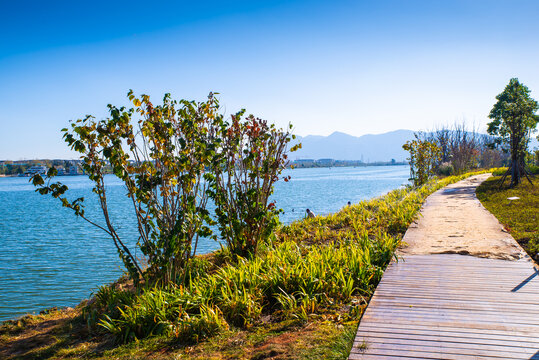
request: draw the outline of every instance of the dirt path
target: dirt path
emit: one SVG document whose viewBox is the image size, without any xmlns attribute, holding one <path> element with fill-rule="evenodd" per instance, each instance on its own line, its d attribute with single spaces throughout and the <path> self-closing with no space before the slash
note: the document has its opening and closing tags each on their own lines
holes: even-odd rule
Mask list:
<svg viewBox="0 0 539 360">
<path fill-rule="evenodd" d="M 480 257 L 510 260 L 516 260 L 527 256 L 517 243 L 492 214 L 485 209 L 475 195 L 475 191 L 478 185 L 492 175 L 490 174 L 483 174 L 471 177 L 446 187 L 429 196 L 422 208 L 420 219 L 409 227 L 403 239 L 404 244 L 399 251 L 399 255 L 424 254 L 444 254 L 453 253 Z"/>
</svg>

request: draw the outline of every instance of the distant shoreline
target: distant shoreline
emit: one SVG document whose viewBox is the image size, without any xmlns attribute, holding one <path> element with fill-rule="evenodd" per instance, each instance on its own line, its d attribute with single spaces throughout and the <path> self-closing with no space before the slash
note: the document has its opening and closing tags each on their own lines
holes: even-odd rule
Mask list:
<svg viewBox="0 0 539 360">
<path fill-rule="evenodd" d="M 408 163 L 404 161 L 374 162 L 370 163 L 366 163 L 356 160 L 344 160 L 322 159 L 316 160 L 296 160 L 291 162 L 287 167 L 290 168 L 320 168 L 343 167 L 358 167 L 381 166 L 397 166 L 408 165 Z"/>
<path fill-rule="evenodd" d="M 349 164 L 336 163 L 334 164 L 312 164 L 308 165 L 306 164 L 299 164 L 293 163 L 287 166 L 288 169 L 316 168 L 349 167 L 355 168 L 360 167 L 365 167 L 388 166 L 405 166 L 409 164 L 405 162 L 397 162 L 395 163 L 375 163 Z M 30 178 L 30 176 L 20 176 L 24 173 L 20 173 L 16 174 L 0 174 L 0 178 L 19 178 L 17 177 L 26 178 Z M 62 174 L 55 177 L 62 176 L 72 177 L 75 176 L 85 176 L 85 174 Z"/>
<path fill-rule="evenodd" d="M 80 169 L 80 161 L 60 160 L 50 160 L 44 159 L 42 160 L 35 160 L 27 162 L 18 161 L 0 160 L 0 177 L 28 177 L 23 175 L 30 166 L 43 165 L 49 168 L 53 166 L 60 170 L 58 176 L 77 176 L 84 175 Z M 404 161 L 396 161 L 393 159 L 389 161 L 370 162 L 366 163 L 360 160 L 337 160 L 336 159 L 298 159 L 291 161 L 286 168 L 321 168 L 344 167 L 360 167 L 383 166 L 396 166 L 409 165 Z M 73 165 L 77 168 L 76 173 L 62 173 L 63 167 L 58 165 L 68 163 Z M 105 173 L 112 173 L 112 169 L 105 167 Z M 17 166 L 17 169 L 12 169 Z M 16 174 L 12 172 L 17 171 Z"/>
<path fill-rule="evenodd" d="M 0 174 L 0 178 L 5 177 L 9 177 L 9 178 L 13 177 L 30 178 L 32 177 L 23 175 L 23 173 L 18 173 L 20 174 Z M 85 174 L 61 174 L 63 175 L 58 175 L 54 177 L 61 177 L 65 176 L 68 177 L 81 176 L 85 176 Z"/>
</svg>

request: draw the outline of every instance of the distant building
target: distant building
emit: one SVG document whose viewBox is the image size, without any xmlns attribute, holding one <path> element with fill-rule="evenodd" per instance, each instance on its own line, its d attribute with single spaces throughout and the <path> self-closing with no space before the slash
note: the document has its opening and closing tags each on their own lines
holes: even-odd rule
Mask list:
<svg viewBox="0 0 539 360">
<path fill-rule="evenodd" d="M 48 169 L 46 166 L 42 165 L 35 165 L 37 166 L 32 166 L 27 169 L 24 174 L 24 176 L 32 176 L 36 174 L 38 174 L 43 175 L 47 173 Z"/>
<path fill-rule="evenodd" d="M 66 172 L 64 167 L 60 165 L 56 165 L 58 166 L 55 166 L 55 170 L 56 169 L 58 173 L 56 174 L 59 176 L 65 175 Z"/>
<path fill-rule="evenodd" d="M 67 172 L 66 174 L 71 175 L 78 175 L 80 174 L 79 167 L 76 165 L 72 165 L 68 167 Z"/>
<path fill-rule="evenodd" d="M 321 166 L 329 166 L 334 164 L 335 162 L 335 160 L 333 159 L 328 159 L 330 158 L 326 159 L 319 159 L 315 162 Z"/>
</svg>

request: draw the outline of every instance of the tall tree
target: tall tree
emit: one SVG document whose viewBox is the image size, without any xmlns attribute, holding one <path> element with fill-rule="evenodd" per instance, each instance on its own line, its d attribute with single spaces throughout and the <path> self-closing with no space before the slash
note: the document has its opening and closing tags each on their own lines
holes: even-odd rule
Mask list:
<svg viewBox="0 0 539 360">
<path fill-rule="evenodd" d="M 488 133 L 492 135 L 499 136 L 501 141 L 509 148 L 511 156 L 510 165 L 508 171 L 504 176 L 503 181 L 507 175 L 511 174 L 511 180 L 510 187 L 516 186 L 521 182 L 521 178 L 525 176 L 530 180 L 525 169 L 525 158 L 531 134 L 535 129 L 539 120 L 539 116 L 535 114 L 539 107 L 538 102 L 530 97 L 530 90 L 516 78 L 512 78 L 502 93 L 495 98 L 498 100 L 491 110 L 489 117 L 492 121 L 488 125 Z"/>
</svg>

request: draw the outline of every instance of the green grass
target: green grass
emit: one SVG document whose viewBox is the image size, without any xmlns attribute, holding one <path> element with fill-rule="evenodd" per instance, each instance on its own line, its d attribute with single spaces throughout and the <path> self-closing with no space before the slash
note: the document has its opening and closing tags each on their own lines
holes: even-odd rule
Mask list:
<svg viewBox="0 0 539 360">
<path fill-rule="evenodd" d="M 527 252 L 533 258 L 537 261 L 539 254 L 539 178 L 536 175 L 533 186 L 525 179 L 516 188 L 509 188 L 510 178 L 507 178 L 501 188 L 499 183 L 502 176 L 494 176 L 485 181 L 477 190 L 477 197 L 488 210 L 496 216 L 496 217 Z M 521 199 L 512 201 L 506 199 L 510 197 L 518 197 Z"/>
<path fill-rule="evenodd" d="M 500 176 L 505 174 L 508 168 L 506 167 L 502 167 L 500 168 L 492 169 L 492 174 L 495 176 Z M 527 169 L 531 174 L 535 174 L 535 175 L 539 174 L 539 166 L 535 165 L 529 165 L 528 164 Z"/>
<path fill-rule="evenodd" d="M 118 285 L 100 288 L 93 301 L 66 315 L 53 330 L 39 334 L 39 325 L 48 322 L 47 314 L 34 325 L 0 326 L 0 348 L 13 349 L 15 344 L 26 345 L 26 355 L 35 358 L 181 358 L 191 359 L 264 358 L 278 356 L 283 359 L 346 359 L 350 350 L 359 319 L 367 303 L 409 224 L 415 219 L 422 204 L 428 195 L 446 185 L 465 178 L 470 174 L 431 181 L 419 188 L 401 188 L 375 199 L 364 201 L 346 208 L 335 214 L 295 222 L 278 230 L 270 243 L 264 245 L 257 256 L 251 260 L 233 258 L 224 250 L 209 256 L 197 258 L 187 284 L 183 286 L 155 287 L 133 291 Z M 37 332 L 44 340 L 42 345 L 32 346 L 19 339 L 30 332 Z M 0 358 L 16 358 L 12 350 L 0 350 Z"/>
</svg>

